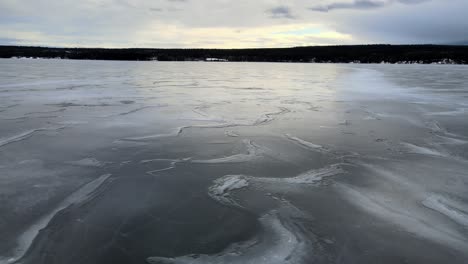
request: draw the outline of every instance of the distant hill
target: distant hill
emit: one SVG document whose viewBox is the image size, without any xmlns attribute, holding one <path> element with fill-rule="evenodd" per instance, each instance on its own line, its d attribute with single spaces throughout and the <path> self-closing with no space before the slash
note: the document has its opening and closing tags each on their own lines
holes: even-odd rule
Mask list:
<svg viewBox="0 0 468 264">
<path fill-rule="evenodd" d="M 241 61 L 264 62 L 312 62 L 321 63 L 325 62 L 338 63 L 433 63 L 468 64 L 468 46 L 442 45 L 351 45 L 349 46 L 319 46 L 284 48 L 256 49 L 140 49 L 112 49 L 90 48 L 59 48 L 12 46 L 0 46 L 0 58 L 26 57 L 31 58 L 53 58 L 86 60 L 133 60 L 186 61 L 208 60 L 213 61 Z"/>
<path fill-rule="evenodd" d="M 450 43 L 447 44 L 449 45 L 457 45 L 464 46 L 468 46 L 468 40 L 464 41 L 462 41 Z"/>
</svg>

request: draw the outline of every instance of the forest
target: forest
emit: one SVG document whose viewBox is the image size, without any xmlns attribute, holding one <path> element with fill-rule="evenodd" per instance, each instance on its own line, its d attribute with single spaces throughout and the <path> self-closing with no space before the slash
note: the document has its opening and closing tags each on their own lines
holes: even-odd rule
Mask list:
<svg viewBox="0 0 468 264">
<path fill-rule="evenodd" d="M 468 46 L 442 45 L 349 45 L 347 46 L 318 46 L 283 48 L 228 49 L 161 49 L 139 48 L 118 49 L 96 48 L 62 48 L 19 46 L 0 46 L 0 58 L 52 58 L 84 60 L 110 60 L 143 61 L 157 60 L 162 61 L 198 61 L 202 60 L 217 61 L 258 62 L 304 62 L 327 63 L 415 63 L 468 64 Z"/>
</svg>

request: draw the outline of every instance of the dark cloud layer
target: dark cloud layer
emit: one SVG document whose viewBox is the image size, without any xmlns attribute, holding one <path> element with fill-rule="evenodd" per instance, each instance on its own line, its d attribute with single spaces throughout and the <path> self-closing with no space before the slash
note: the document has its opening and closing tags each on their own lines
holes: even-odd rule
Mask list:
<svg viewBox="0 0 468 264">
<path fill-rule="evenodd" d="M 271 17 L 276 19 L 281 18 L 294 19 L 295 17 L 292 13 L 291 9 L 289 7 L 285 6 L 278 6 L 267 10 L 268 13 L 271 14 Z"/>
<path fill-rule="evenodd" d="M 371 9 L 380 8 L 394 3 L 411 4 L 417 4 L 431 0 L 355 0 L 351 2 L 333 2 L 326 5 L 321 5 L 308 8 L 313 11 L 323 12 L 327 12 L 332 11 L 338 9 Z"/>
<path fill-rule="evenodd" d="M 467 40 L 468 32 L 468 20 L 466 14 L 466 10 L 468 10 L 468 1 L 460 0 L 434 0 L 421 3 L 420 5 L 400 6 L 394 5 L 381 9 L 377 12 L 362 12 L 358 15 L 354 15 L 350 13 L 342 15 L 340 11 L 340 23 L 335 24 L 337 29 L 341 32 L 349 32 L 354 35 L 369 42 L 390 43 L 404 44 L 407 43 L 414 44 L 425 43 L 436 44 L 449 44 Z"/>
</svg>

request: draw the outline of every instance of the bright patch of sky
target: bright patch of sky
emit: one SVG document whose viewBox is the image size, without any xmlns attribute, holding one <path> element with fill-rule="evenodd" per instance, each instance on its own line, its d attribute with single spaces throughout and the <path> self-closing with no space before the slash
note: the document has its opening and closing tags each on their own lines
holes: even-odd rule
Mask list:
<svg viewBox="0 0 468 264">
<path fill-rule="evenodd" d="M 302 29 L 290 30 L 291 31 L 276 32 L 273 34 L 282 35 L 314 35 L 318 34 L 322 32 L 320 29 L 314 28 L 300 28 Z"/>
</svg>

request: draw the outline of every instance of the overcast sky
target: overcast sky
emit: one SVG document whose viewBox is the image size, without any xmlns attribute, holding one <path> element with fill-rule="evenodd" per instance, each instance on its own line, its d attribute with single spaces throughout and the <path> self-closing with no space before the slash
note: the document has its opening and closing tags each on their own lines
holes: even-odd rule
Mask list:
<svg viewBox="0 0 468 264">
<path fill-rule="evenodd" d="M 409 44 L 420 43 L 455 43 L 468 40 L 468 0 L 292 0 L 288 1 L 274 0 L 0 0 L 0 45 L 31 45 L 77 47 L 143 47 L 166 48 L 234 48 L 257 47 L 283 47 L 313 45 L 357 44 L 374 43 Z"/>
</svg>

